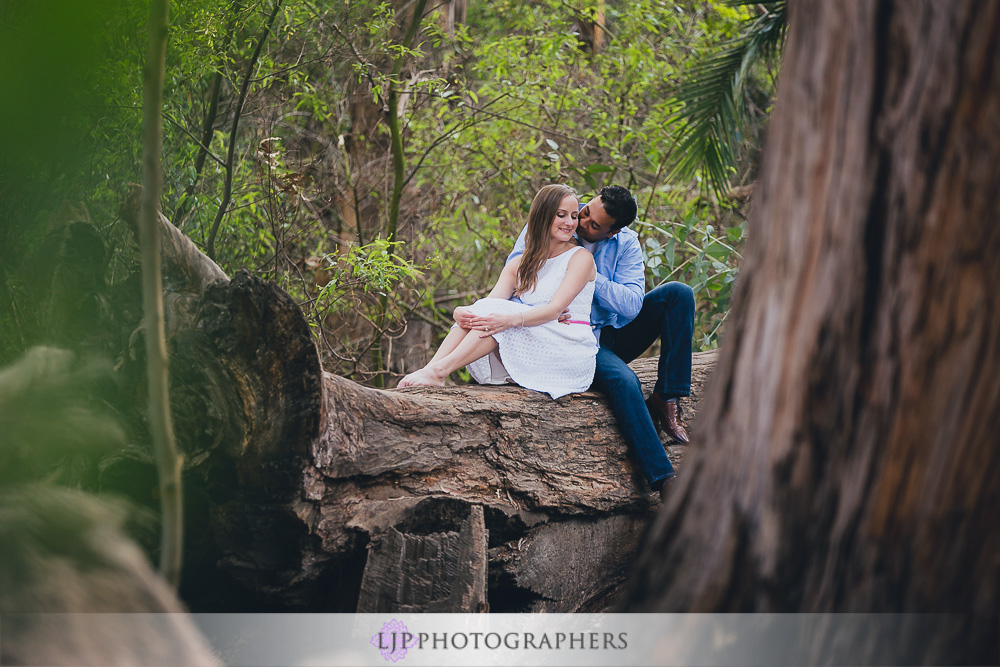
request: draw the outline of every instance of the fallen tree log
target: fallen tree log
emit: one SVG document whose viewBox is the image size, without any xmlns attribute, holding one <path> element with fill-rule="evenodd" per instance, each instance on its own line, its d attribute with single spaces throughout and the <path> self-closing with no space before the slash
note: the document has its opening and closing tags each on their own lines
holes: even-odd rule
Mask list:
<svg viewBox="0 0 1000 667">
<path fill-rule="evenodd" d="M 166 300 L 190 310 L 173 321 L 188 323 L 171 337 L 171 385 L 178 442 L 185 451 L 190 535 L 184 594 L 194 610 L 235 609 L 220 588 L 220 569 L 252 595 L 236 608 L 326 611 L 510 611 L 525 610 L 572 611 L 605 609 L 613 600 L 657 499 L 639 476 L 602 396 L 588 392 L 555 400 L 519 387 L 461 386 L 378 391 L 324 372 L 307 321 L 293 300 L 280 289 L 242 271 L 230 281 L 222 278 L 174 287 L 187 293 L 200 290 L 201 298 Z M 135 457 L 104 466 L 103 478 L 108 487 L 137 476 Z M 695 354 L 692 407 L 696 405 L 716 356 Z M 165 246 L 164 266 L 202 260 L 187 247 L 176 243 Z M 427 580 L 394 574 L 386 562 L 422 561 Z M 655 378 L 655 359 L 639 359 L 633 365 L 648 391 Z M 202 278 L 215 273 L 188 268 L 172 274 Z M 674 445 L 667 450 L 676 463 L 683 448 Z M 178 246 L 186 252 L 168 256 Z"/>
<path fill-rule="evenodd" d="M 324 553 L 347 553 L 372 537 L 406 523 L 410 532 L 427 532 L 446 525 L 464 503 L 483 507 L 490 548 L 491 609 L 509 611 L 521 610 L 576 611 L 598 607 L 615 593 L 656 499 L 638 475 L 602 396 L 590 392 L 555 400 L 522 388 L 468 386 L 379 391 L 328 374 L 325 378 L 325 426 L 313 447 L 304 490 L 316 513 L 312 530 L 321 540 Z M 697 395 L 710 369 L 713 355 L 696 355 Z M 651 387 L 655 374 L 655 359 L 635 363 L 641 377 Z M 680 446 L 674 446 L 674 458 L 679 460 Z"/>
</svg>

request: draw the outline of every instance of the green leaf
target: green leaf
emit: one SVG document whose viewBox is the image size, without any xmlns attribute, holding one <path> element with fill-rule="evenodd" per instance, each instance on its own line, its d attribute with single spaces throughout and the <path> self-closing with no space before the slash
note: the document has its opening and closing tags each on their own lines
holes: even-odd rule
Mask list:
<svg viewBox="0 0 1000 667">
<path fill-rule="evenodd" d="M 709 256 L 717 260 L 726 259 L 731 254 L 729 248 L 722 244 L 717 242 L 711 242 L 705 249 L 705 253 Z"/>
</svg>

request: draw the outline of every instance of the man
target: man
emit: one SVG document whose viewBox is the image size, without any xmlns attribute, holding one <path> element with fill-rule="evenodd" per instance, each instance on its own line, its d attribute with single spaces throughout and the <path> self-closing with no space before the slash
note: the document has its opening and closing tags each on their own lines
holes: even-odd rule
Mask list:
<svg viewBox="0 0 1000 667">
<path fill-rule="evenodd" d="M 642 470 L 651 488 L 665 495 L 665 483 L 675 475 L 653 423 L 654 418 L 674 440 L 686 444 L 690 440 L 681 422 L 679 399 L 690 394 L 691 360 L 694 313 L 693 290 L 683 283 L 670 282 L 645 294 L 644 266 L 637 234 L 627 227 L 636 219 L 637 205 L 632 193 L 622 185 L 603 187 L 595 198 L 580 209 L 577 237 L 583 246 L 593 253 L 597 270 L 594 301 L 590 320 L 600 345 L 592 388 L 606 395 L 624 438 L 633 448 Z M 658 336 L 662 340 L 656 385 L 648 402 L 644 405 L 641 384 L 627 364 L 645 351 Z M 521 231 L 507 262 L 523 253 L 526 229 Z"/>
</svg>

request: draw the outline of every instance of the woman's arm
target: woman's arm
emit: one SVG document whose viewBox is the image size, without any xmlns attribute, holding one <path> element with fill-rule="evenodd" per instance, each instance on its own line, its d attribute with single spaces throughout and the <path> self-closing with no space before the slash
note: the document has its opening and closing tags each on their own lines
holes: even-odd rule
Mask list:
<svg viewBox="0 0 1000 667">
<path fill-rule="evenodd" d="M 587 283 L 595 279 L 596 271 L 594 260 L 590 252 L 584 251 L 576 251 L 570 259 L 566 274 L 549 304 L 536 306 L 524 312 L 524 326 L 534 326 L 554 320 L 567 308 L 572 301 L 583 289 Z"/>
<path fill-rule="evenodd" d="M 570 259 L 566 274 L 551 301 L 547 304 L 533 307 L 520 314 L 474 316 L 469 320 L 472 328 L 482 329 L 488 327 L 490 334 L 519 326 L 536 326 L 557 319 L 590 280 L 595 280 L 596 270 L 593 257 L 588 251 L 575 253 Z"/>
<path fill-rule="evenodd" d="M 520 263 L 520 256 L 505 265 L 496 284 L 487 297 L 507 300 L 513 295 L 516 284 L 516 276 L 518 267 Z"/>
<path fill-rule="evenodd" d="M 497 282 L 489 294 L 487 298 L 509 299 L 513 294 L 516 283 L 516 274 L 517 268 L 520 262 L 520 258 L 516 258 L 507 264 L 502 271 L 500 276 Z M 465 306 L 460 306 L 455 309 L 453 313 L 453 318 L 460 327 L 468 329 L 473 327 L 472 320 L 475 316 L 471 314 Z"/>
</svg>

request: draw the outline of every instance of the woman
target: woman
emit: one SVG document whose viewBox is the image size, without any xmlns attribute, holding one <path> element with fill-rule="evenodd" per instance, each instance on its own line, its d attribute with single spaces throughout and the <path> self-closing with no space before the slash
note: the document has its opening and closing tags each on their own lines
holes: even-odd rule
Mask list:
<svg viewBox="0 0 1000 667">
<path fill-rule="evenodd" d="M 509 378 L 521 386 L 550 394 L 554 398 L 588 389 L 593 379 L 597 343 L 589 324 L 596 272 L 593 256 L 575 241 L 579 202 L 572 189 L 561 185 L 547 185 L 538 192 L 530 207 L 525 252 L 505 266 L 496 285 L 487 297 L 470 306 L 456 308 L 454 315 L 456 323 L 430 362 L 423 368 L 404 377 L 398 386 L 441 385 L 452 372 L 467 365 L 474 379 L 481 383 L 498 383 Z M 557 319 L 567 308 L 571 317 L 561 324 Z"/>
</svg>

